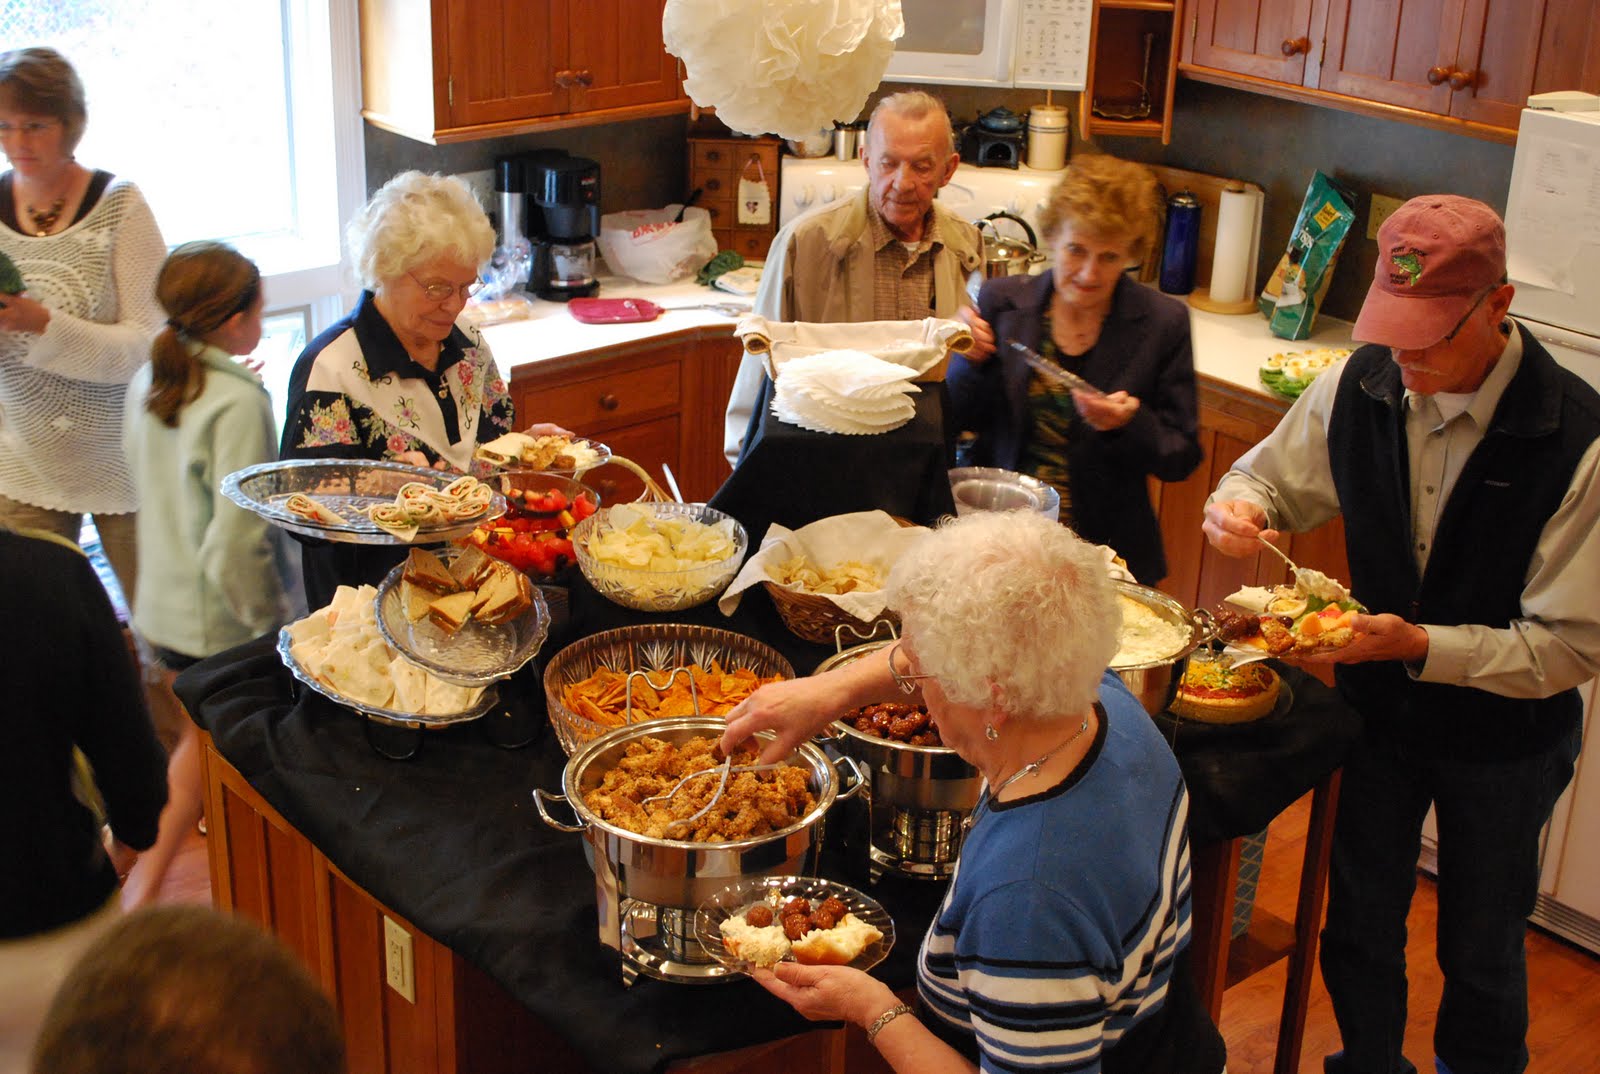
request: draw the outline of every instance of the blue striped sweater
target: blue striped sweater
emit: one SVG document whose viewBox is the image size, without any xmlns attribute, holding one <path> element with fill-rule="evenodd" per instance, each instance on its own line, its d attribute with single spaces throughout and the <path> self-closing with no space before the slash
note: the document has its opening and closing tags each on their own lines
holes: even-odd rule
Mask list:
<svg viewBox="0 0 1600 1074">
<path fill-rule="evenodd" d="M 1100 689 L 1104 719 L 1084 764 L 1067 781 L 1042 794 L 996 806 L 987 801 L 980 807 L 946 898 L 923 941 L 918 968 L 919 992 L 936 1030 L 954 1039 L 974 1041 L 983 1071 L 1095 1071 L 1131 1028 L 1158 1010 L 1165 997 L 1174 959 L 1190 938 L 1187 796 L 1176 761 L 1143 708 L 1109 671 Z"/>
</svg>

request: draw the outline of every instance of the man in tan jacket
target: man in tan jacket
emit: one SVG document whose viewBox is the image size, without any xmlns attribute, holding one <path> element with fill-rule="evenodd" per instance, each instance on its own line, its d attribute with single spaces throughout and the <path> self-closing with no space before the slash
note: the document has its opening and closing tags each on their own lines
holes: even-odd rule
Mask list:
<svg viewBox="0 0 1600 1074">
<path fill-rule="evenodd" d="M 964 301 L 965 277 L 982 263 L 982 244 L 976 229 L 934 201 L 938 191 L 952 179 L 959 159 L 948 114 L 938 99 L 917 90 L 884 97 L 873 110 L 861 155 L 869 181 L 861 193 L 792 221 L 773 240 L 752 312 L 775 321 L 827 323 L 955 317 Z M 731 465 L 738 460 L 764 376 L 760 360 L 746 354 L 730 396 L 725 423 L 725 453 Z"/>
</svg>

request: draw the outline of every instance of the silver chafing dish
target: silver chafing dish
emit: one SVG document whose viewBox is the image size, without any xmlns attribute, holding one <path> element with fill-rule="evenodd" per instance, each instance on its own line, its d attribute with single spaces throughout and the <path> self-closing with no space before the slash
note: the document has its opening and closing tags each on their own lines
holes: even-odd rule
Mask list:
<svg viewBox="0 0 1600 1074">
<path fill-rule="evenodd" d="M 677 744 L 698 736 L 720 736 L 726 722 L 717 717 L 680 717 L 627 725 L 587 743 L 569 759 L 563 774 L 561 795 L 537 789 L 532 794 L 541 817 L 551 828 L 585 835 L 585 851 L 595 873 L 599 939 L 621 953 L 623 984 L 632 984 L 640 972 L 661 980 L 691 983 L 715 982 L 733 972 L 707 955 L 694 935 L 694 912 L 703 902 L 734 881 L 768 875 L 814 872 L 823 837 L 823 818 L 835 801 L 853 796 L 865 783 L 864 774 L 850 762 L 854 783 L 841 793 L 839 775 L 832 761 L 815 744 L 803 743 L 788 760 L 806 770 L 816 805 L 787 828 L 759 837 L 717 844 L 655 838 L 628 831 L 599 818 L 584 802 L 585 793 L 597 786 L 635 740 L 649 735 Z M 576 824 L 557 821 L 546 811 L 548 802 L 564 802 L 576 818 Z"/>
<path fill-rule="evenodd" d="M 978 770 L 947 746 L 915 746 L 862 732 L 838 719 L 826 730 L 842 753 L 860 763 L 868 772 L 868 786 L 863 797 L 870 815 L 867 845 L 868 870 L 874 881 L 886 872 L 917 878 L 941 880 L 951 875 L 965 834 L 965 822 L 981 799 L 982 778 Z M 869 642 L 839 652 L 817 666 L 818 675 L 895 643 L 894 637 Z"/>
<path fill-rule="evenodd" d="M 1113 662 L 1112 667 L 1149 714 L 1153 716 L 1165 711 L 1172 702 L 1193 652 L 1213 635 L 1213 625 L 1209 614 L 1203 610 L 1190 611 L 1175 599 L 1155 589 L 1119 579 L 1115 584 L 1119 594 L 1148 608 L 1165 621 L 1186 628 L 1190 637 L 1177 653 L 1154 661 L 1120 664 Z"/>
</svg>

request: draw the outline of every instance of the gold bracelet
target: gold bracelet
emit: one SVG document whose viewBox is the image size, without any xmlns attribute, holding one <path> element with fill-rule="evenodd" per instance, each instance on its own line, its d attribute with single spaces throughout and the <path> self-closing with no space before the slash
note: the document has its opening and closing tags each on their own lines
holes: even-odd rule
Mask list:
<svg viewBox="0 0 1600 1074">
<path fill-rule="evenodd" d="M 866 1031 L 866 1040 L 871 1045 L 881 1030 L 898 1017 L 905 1014 L 912 1013 L 913 1009 L 910 1005 L 902 1003 L 889 1009 L 879 1016 L 875 1020 Z"/>
</svg>

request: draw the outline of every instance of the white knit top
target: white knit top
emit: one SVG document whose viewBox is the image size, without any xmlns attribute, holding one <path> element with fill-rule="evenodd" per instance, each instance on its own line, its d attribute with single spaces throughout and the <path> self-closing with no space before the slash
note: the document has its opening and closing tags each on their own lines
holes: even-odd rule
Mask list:
<svg viewBox="0 0 1600 1074">
<path fill-rule="evenodd" d="M 87 216 L 60 233 L 42 237 L 27 236 L 0 225 L 0 248 L 18 265 L 29 295 L 52 310 L 49 325 L 42 335 L 0 331 L 0 494 L 40 507 L 83 512 L 124 513 L 137 509 L 136 491 L 120 446 L 124 399 L 129 378 L 149 357 L 151 341 L 164 319 L 154 294 L 154 282 L 167 251 L 151 210 L 134 183 L 114 179 Z"/>
</svg>

